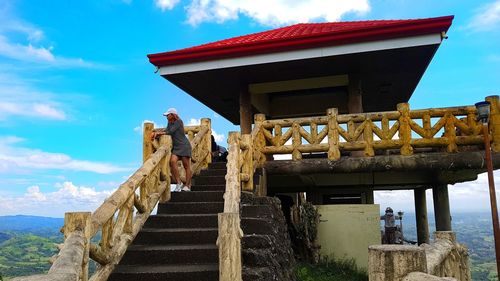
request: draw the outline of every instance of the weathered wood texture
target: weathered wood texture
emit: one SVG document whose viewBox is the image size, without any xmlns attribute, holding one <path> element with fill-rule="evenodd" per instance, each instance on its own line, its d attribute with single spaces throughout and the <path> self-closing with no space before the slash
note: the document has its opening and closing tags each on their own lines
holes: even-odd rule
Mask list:
<svg viewBox="0 0 500 281">
<path fill-rule="evenodd" d="M 248 177 L 253 174 L 253 157 L 251 135 L 247 134 L 240 138 L 239 132 L 230 132 L 228 139 L 228 155 L 227 159 L 226 190 L 224 196 L 224 212 L 218 215 L 219 236 L 218 234 L 217 244 L 219 248 L 219 280 L 224 281 L 242 280 L 241 241 L 243 234 L 240 225 L 240 203 L 242 183 L 242 177 Z M 241 173 L 243 169 L 246 173 Z M 250 179 L 246 179 L 247 184 Z"/>
<path fill-rule="evenodd" d="M 168 163 L 171 153 L 171 136 L 162 136 L 159 141 L 151 142 L 151 134 L 153 130 L 152 124 L 146 123 L 144 127 L 144 142 L 143 149 L 144 164 L 92 213 L 66 213 L 64 229 L 65 240 L 62 250 L 49 271 L 49 275 L 42 275 L 30 280 L 88 280 L 88 263 L 90 258 L 101 264 L 90 279 L 92 281 L 101 281 L 106 280 L 156 205 L 162 196 L 163 200 L 169 200 L 170 172 Z M 101 230 L 101 240 L 96 244 L 91 243 L 90 239 L 95 236 Z M 78 274 L 77 279 L 72 279 L 74 274 Z M 83 241 L 79 236 L 83 235 Z M 203 131 L 204 127 L 198 131 Z"/>
<path fill-rule="evenodd" d="M 240 218 L 239 213 L 231 213 L 226 212 L 218 214 L 218 224 L 219 234 L 217 242 L 219 249 L 219 281 L 241 281 L 242 279 L 241 242 L 243 235 L 240 225 Z"/>
<path fill-rule="evenodd" d="M 337 108 L 328 109 L 325 116 L 302 118 L 294 118 L 275 120 L 266 120 L 263 115 L 255 115 L 255 126 L 252 132 L 252 139 L 254 143 L 254 154 L 258 164 L 262 165 L 265 159 L 261 154 L 267 155 L 280 154 L 291 154 L 293 160 L 302 160 L 302 154 L 307 153 L 325 152 L 330 160 L 339 160 L 342 154 L 351 151 L 361 151 L 365 157 L 372 157 L 379 153 L 390 150 L 392 154 L 398 149 L 401 155 L 409 156 L 413 154 L 416 149 L 429 148 L 439 148 L 450 153 L 468 150 L 481 150 L 483 142 L 482 125 L 476 121 L 476 108 L 472 106 L 417 110 L 410 110 L 409 104 L 402 103 L 397 105 L 397 111 L 370 113 L 361 113 L 338 115 Z M 500 107 L 497 96 L 487 98 L 492 104 L 490 123 L 492 138 L 492 147 L 494 152 L 500 152 Z"/>
<path fill-rule="evenodd" d="M 266 162 L 264 166 L 268 174 L 293 174 L 326 173 L 370 172 L 393 171 L 422 170 L 444 170 L 448 171 L 468 169 L 482 170 L 486 170 L 485 158 L 483 152 L 470 152 L 446 153 L 442 152 L 440 153 L 416 154 L 409 156 L 378 156 L 362 158 L 354 158 L 344 157 L 337 161 L 332 161 L 324 158 L 310 159 L 304 159 L 300 161 L 286 160 Z M 494 167 L 500 167 L 500 153 L 493 153 L 492 158 Z"/>
</svg>

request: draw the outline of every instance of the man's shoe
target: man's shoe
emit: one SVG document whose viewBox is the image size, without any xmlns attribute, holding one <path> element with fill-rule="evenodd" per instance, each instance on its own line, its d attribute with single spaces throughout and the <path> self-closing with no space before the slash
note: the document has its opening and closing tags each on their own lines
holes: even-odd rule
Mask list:
<svg viewBox="0 0 500 281">
<path fill-rule="evenodd" d="M 185 186 L 182 188 L 182 191 L 191 191 L 191 189 L 189 187 Z"/>
</svg>

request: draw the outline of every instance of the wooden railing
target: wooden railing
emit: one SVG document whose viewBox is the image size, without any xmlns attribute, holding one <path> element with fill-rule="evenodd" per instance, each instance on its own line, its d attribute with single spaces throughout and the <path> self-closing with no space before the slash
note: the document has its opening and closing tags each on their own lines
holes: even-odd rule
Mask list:
<svg viewBox="0 0 500 281">
<path fill-rule="evenodd" d="M 247 134 L 240 137 L 240 134 L 236 132 L 230 132 L 228 139 L 228 152 L 227 163 L 226 186 L 224 197 L 224 212 L 218 214 L 218 219 L 219 235 L 217 240 L 217 244 L 219 248 L 219 281 L 242 281 L 241 240 L 243 233 L 240 227 L 240 204 L 241 190 L 253 190 L 253 156 L 251 136 Z"/>
<path fill-rule="evenodd" d="M 337 108 L 328 109 L 326 116 L 272 120 L 265 120 L 264 115 L 258 113 L 255 117 L 255 125 L 252 136 L 255 165 L 260 166 L 266 161 L 266 155 L 283 154 L 291 154 L 293 160 L 301 160 L 303 153 L 326 153 L 329 160 L 337 160 L 346 152 L 359 151 L 366 157 L 372 157 L 379 151 L 383 153 L 398 153 L 402 155 L 412 155 L 415 149 L 440 149 L 451 153 L 459 151 L 463 147 L 483 144 L 482 125 L 476 119 L 477 112 L 475 106 L 456 107 L 433 109 L 415 110 L 411 111 L 407 103 L 402 103 L 397 106 L 398 111 L 338 115 Z M 486 99 L 491 103 L 490 130 L 492 137 L 492 149 L 496 152 L 500 152 L 500 108 L 498 96 L 493 96 Z"/>
<path fill-rule="evenodd" d="M 143 162 L 142 166 L 109 197 L 104 202 L 95 212 L 71 213 L 65 213 L 65 223 L 63 229 L 65 239 L 60 252 L 55 258 L 52 266 L 47 274 L 14 278 L 13 281 L 43 281 L 47 280 L 74 281 L 103 281 L 107 279 L 155 207 L 158 202 L 166 202 L 170 200 L 170 170 L 169 161 L 171 154 L 172 142 L 170 136 L 163 135 L 157 140 L 151 140 L 151 134 L 154 129 L 152 123 L 144 123 Z M 210 119 L 202 119 L 200 126 L 186 126 L 185 130 L 191 143 L 193 151 L 193 162 L 192 169 L 194 173 L 198 173 L 201 169 L 207 167 L 211 160 L 211 136 Z M 97 269 L 89 279 L 88 274 L 89 258 L 98 263 Z M 100 240 L 96 243 L 92 242 L 96 239 Z"/>
</svg>

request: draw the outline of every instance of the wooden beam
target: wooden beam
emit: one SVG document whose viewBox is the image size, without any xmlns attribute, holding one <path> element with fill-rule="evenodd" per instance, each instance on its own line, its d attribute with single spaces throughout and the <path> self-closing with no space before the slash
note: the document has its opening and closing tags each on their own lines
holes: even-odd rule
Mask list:
<svg viewBox="0 0 500 281">
<path fill-rule="evenodd" d="M 282 161 L 269 161 L 265 163 L 265 167 L 269 175 L 276 174 L 309 174 L 313 173 L 372 172 L 420 170 L 430 171 L 471 170 L 478 170 L 478 172 L 485 170 L 484 152 L 437 153 L 416 154 L 408 156 L 392 155 L 383 155 L 371 157 L 354 158 L 350 157 L 343 157 L 336 161 L 331 161 L 325 158 L 311 159 L 304 159 L 300 161 L 280 160 Z M 500 168 L 500 153 L 493 153 L 492 158 L 494 167 Z"/>
</svg>

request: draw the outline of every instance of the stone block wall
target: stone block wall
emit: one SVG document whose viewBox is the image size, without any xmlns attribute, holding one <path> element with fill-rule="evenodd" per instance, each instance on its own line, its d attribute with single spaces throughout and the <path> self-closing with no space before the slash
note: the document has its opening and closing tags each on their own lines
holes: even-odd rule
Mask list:
<svg viewBox="0 0 500 281">
<path fill-rule="evenodd" d="M 290 239 L 285 218 L 281 209 L 280 199 L 270 197 L 258 197 L 250 193 L 243 192 L 241 199 L 241 225 L 244 235 L 242 241 L 243 277 L 244 281 L 264 280 L 269 281 L 294 281 L 295 277 L 294 273 L 295 261 Z"/>
</svg>

